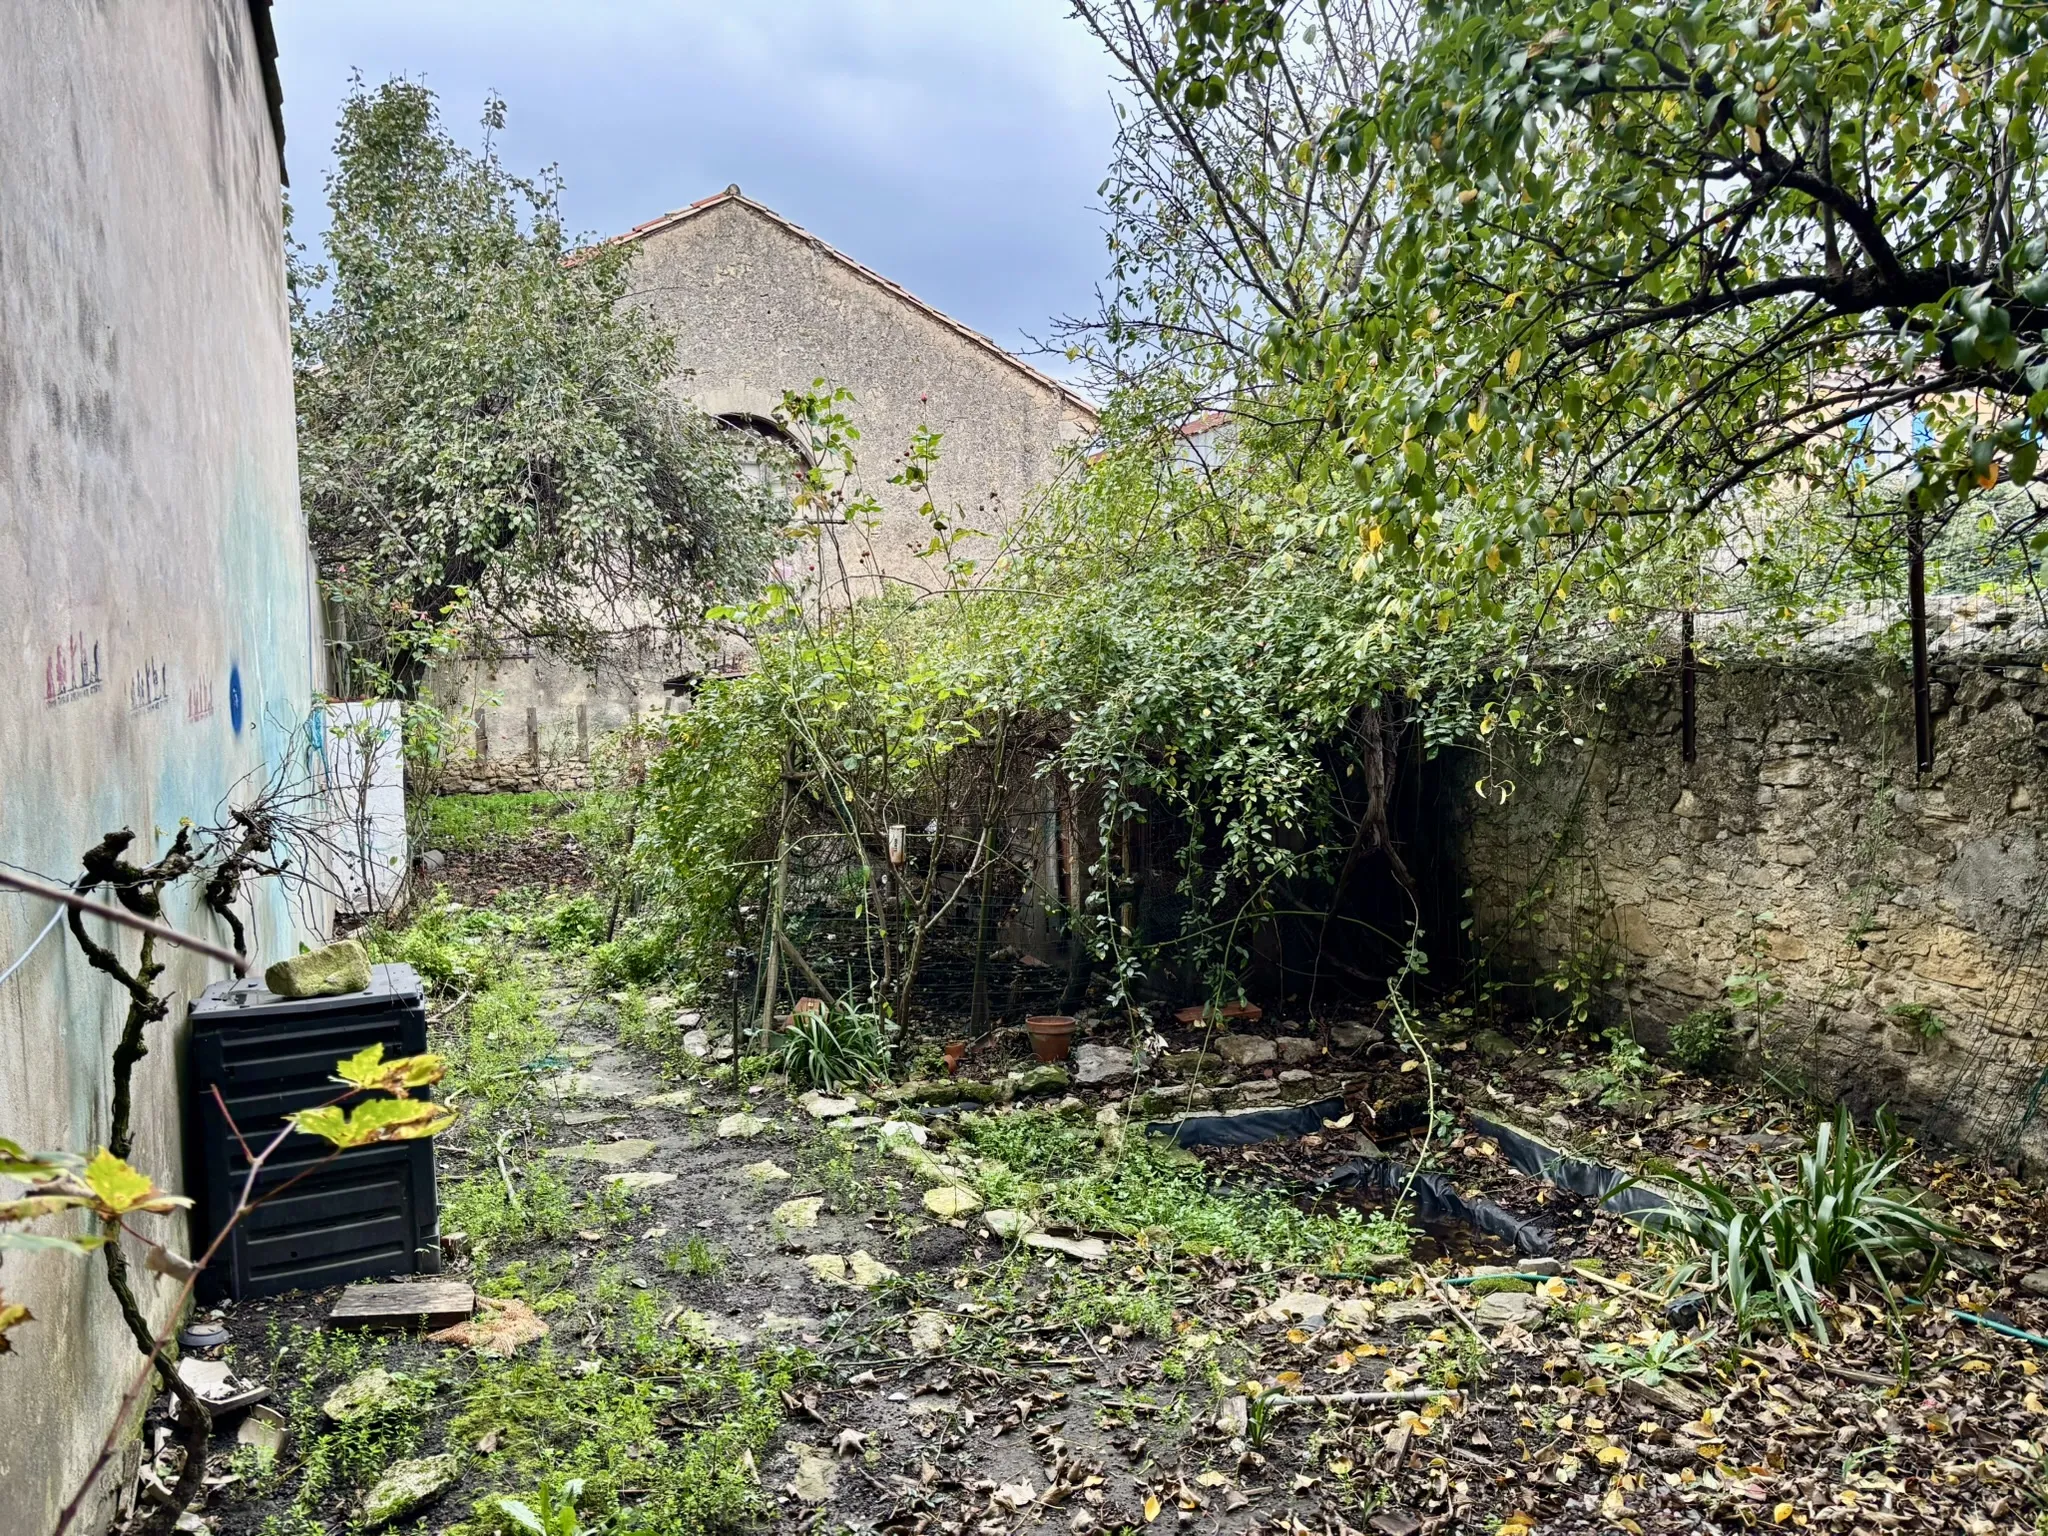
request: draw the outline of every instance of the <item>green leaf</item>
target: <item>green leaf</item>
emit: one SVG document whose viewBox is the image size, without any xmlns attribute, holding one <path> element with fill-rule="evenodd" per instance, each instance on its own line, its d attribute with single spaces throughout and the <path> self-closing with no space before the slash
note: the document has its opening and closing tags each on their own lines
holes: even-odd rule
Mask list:
<svg viewBox="0 0 2048 1536">
<path fill-rule="evenodd" d="M 364 1101 L 348 1111 L 333 1105 L 296 1112 L 286 1117 L 300 1132 L 325 1139 L 342 1150 L 360 1146 L 430 1137 L 447 1128 L 458 1116 L 451 1107 L 417 1099 L 381 1098 Z"/>
</svg>

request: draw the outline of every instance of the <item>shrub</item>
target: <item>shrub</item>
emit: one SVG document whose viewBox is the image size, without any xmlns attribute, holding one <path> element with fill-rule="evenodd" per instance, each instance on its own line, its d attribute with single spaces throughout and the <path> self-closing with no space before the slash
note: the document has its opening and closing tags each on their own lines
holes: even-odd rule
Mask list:
<svg viewBox="0 0 2048 1536">
<path fill-rule="evenodd" d="M 831 1011 L 806 1011 L 795 1016 L 776 1050 L 780 1067 L 793 1084 L 832 1092 L 841 1086 L 871 1083 L 886 1077 L 888 1057 L 877 1016 L 842 1005 Z"/>
<path fill-rule="evenodd" d="M 1709 1070 L 1725 1059 L 1730 1041 L 1730 1021 L 1726 1010 L 1707 1008 L 1692 1011 L 1670 1030 L 1671 1053 L 1682 1066 L 1695 1071 Z"/>
<path fill-rule="evenodd" d="M 1830 1123 L 1821 1124 L 1789 1183 L 1767 1169 L 1761 1181 L 1733 1187 L 1695 1175 L 1667 1176 L 1696 1199 L 1669 1218 L 1669 1226 L 1707 1259 L 1713 1282 L 1744 1332 L 1764 1317 L 1813 1329 L 1824 1342 L 1828 1336 L 1821 1304 L 1823 1294 L 1859 1265 L 1889 1302 L 1894 1299 L 1894 1277 L 1909 1266 L 1934 1261 L 1959 1234 L 1898 1186 L 1903 1154 L 1889 1148 L 1869 1149 L 1859 1141 L 1846 1108 Z"/>
</svg>

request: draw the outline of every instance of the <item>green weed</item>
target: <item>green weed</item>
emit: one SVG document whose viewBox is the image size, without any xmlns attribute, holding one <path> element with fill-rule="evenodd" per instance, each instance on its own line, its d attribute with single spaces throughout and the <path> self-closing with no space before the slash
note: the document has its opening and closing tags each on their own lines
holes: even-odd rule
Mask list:
<svg viewBox="0 0 2048 1536">
<path fill-rule="evenodd" d="M 577 800 L 559 792 L 439 795 L 427 801 L 428 818 L 424 841 L 431 847 L 453 852 L 480 852 L 504 843 L 524 840 L 544 827 L 561 822 L 565 814 L 577 808 Z"/>
</svg>

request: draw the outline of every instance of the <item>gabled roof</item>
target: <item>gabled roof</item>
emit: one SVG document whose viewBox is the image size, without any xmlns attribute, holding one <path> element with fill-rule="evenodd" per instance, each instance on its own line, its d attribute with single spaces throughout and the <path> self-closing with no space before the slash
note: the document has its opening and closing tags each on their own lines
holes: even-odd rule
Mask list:
<svg viewBox="0 0 2048 1536">
<path fill-rule="evenodd" d="M 637 225 L 606 243 L 637 241 L 664 232 L 716 208 L 729 204 L 739 206 L 766 220 L 836 262 L 1062 397 L 1092 421 L 1098 418 L 1099 408 L 1079 393 L 1029 365 L 991 339 L 956 320 L 772 210 L 742 195 L 736 184 L 719 193 Z"/>
</svg>

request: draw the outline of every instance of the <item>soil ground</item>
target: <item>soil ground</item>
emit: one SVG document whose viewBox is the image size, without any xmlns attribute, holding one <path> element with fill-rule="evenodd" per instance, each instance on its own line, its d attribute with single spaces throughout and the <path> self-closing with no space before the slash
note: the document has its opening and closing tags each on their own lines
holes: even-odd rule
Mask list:
<svg viewBox="0 0 2048 1536">
<path fill-rule="evenodd" d="M 515 1092 L 492 1089 L 480 1055 L 489 1034 L 454 981 L 438 997 L 441 1030 L 467 1029 L 472 1112 L 439 1146 L 445 1220 L 496 1211 L 497 1227 L 452 1242 L 451 1272 L 548 1330 L 504 1358 L 414 1335 L 336 1335 L 320 1326 L 335 1293 L 286 1295 L 222 1308 L 236 1368 L 271 1385 L 293 1435 L 283 1455 L 263 1465 L 221 1426 L 201 1521 L 224 1536 L 305 1536 L 361 1530 L 365 1496 L 395 1461 L 448 1454 L 455 1483 L 391 1530 L 493 1532 L 520 1528 L 500 1501 L 581 1476 L 588 1529 L 878 1531 L 990 1536 L 1025 1531 L 1648 1533 L 1762 1528 L 2031 1533 L 2048 1492 L 2048 1422 L 2036 1345 L 1952 1315 L 1955 1308 L 2030 1330 L 2048 1327 L 2048 1303 L 2021 1283 L 2048 1263 L 2040 1192 L 1964 1161 L 1920 1157 L 1913 1172 L 1968 1245 L 1918 1308 L 1892 1312 L 1867 1282 L 1842 1292 L 1827 1343 L 1667 1312 L 1687 1273 L 1675 1248 L 1512 1166 L 1468 1114 L 1504 1119 L 1607 1166 L 1751 1181 L 1802 1147 L 1820 1111 L 1676 1072 L 1603 1079 L 1604 1047 L 1480 1034 L 1433 1041 L 1435 1067 L 1363 1019 L 1330 1032 L 1276 1022 L 1237 1026 L 1232 1038 L 1276 1040 L 1275 1059 L 1231 1068 L 1201 1026 L 1164 1029 L 1143 1080 L 1018 1093 L 1023 1041 L 999 1034 L 970 1054 L 961 1076 L 1014 1103 L 947 1102 L 957 1084 L 808 1105 L 774 1077 L 736 1086 L 672 998 L 589 986 L 586 966 L 513 926 L 495 954 L 534 981 Z M 1349 1251 L 1349 1269 L 1260 1257 L 1257 1245 L 1196 1241 L 1171 1209 L 1149 1224 L 1045 1223 L 1038 1247 L 992 1230 L 987 1209 L 949 1210 L 946 1189 L 1009 1190 L 970 1117 L 1008 1118 L 1116 1162 L 1150 1118 L 1203 1102 L 1254 1107 L 1333 1094 L 1346 1112 L 1303 1136 L 1198 1151 L 1215 1188 L 1323 1212 L 1378 1203 L 1314 1187 L 1359 1158 L 1418 1158 L 1530 1223 L 1549 1253 L 1533 1257 L 1451 1222 L 1419 1235 L 1409 1259 Z M 384 1417 L 338 1425 L 321 1404 L 375 1367 L 403 1384 Z M 476 898 L 514 885 L 466 854 L 463 889 Z M 558 849 L 509 852 L 501 870 L 564 869 Z M 1536 1278 L 1468 1284 L 1487 1265 Z"/>
</svg>

